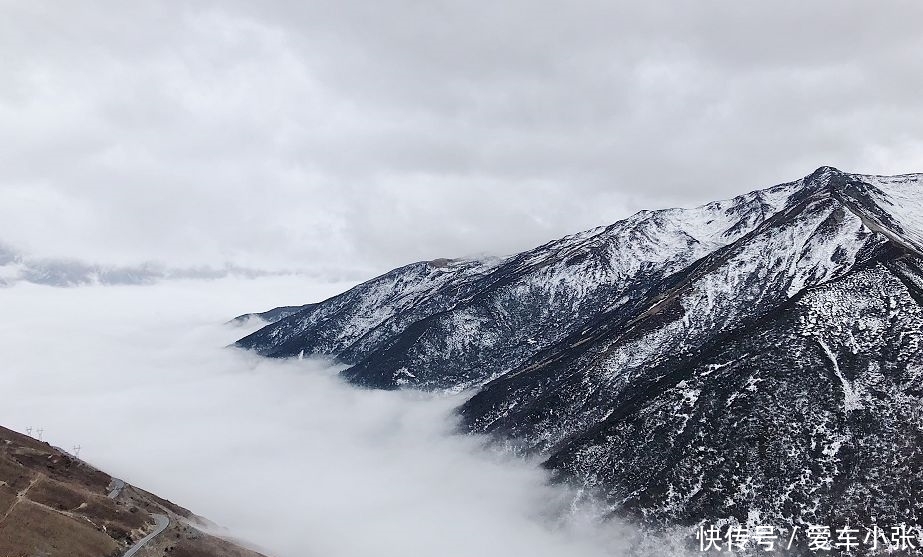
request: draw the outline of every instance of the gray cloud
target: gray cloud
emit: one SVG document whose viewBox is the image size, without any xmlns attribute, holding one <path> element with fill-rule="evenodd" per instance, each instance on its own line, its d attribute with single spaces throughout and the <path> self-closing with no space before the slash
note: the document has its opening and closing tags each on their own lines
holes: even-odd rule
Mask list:
<svg viewBox="0 0 923 557">
<path fill-rule="evenodd" d="M 611 221 L 643 208 L 691 204 L 802 176 L 823 163 L 862 172 L 895 173 L 923 170 L 923 110 L 917 97 L 923 86 L 919 1 L 822 2 L 726 3 L 528 2 L 513 0 L 486 5 L 458 2 L 167 2 L 138 6 L 114 1 L 67 6 L 53 2 L 3 3 L 0 25 L 0 138 L 7 147 L 0 155 L 0 237 L 35 254 L 128 263 L 156 259 L 179 265 L 226 263 L 257 267 L 364 266 L 377 271 L 409 260 L 522 249 L 559 235 Z"/>
<path fill-rule="evenodd" d="M 218 324 L 253 307 L 269 307 L 291 298 L 321 299 L 347 286 L 312 284 L 290 277 L 266 277 L 255 280 L 179 281 L 127 288 L 110 287 L 54 288 L 24 284 L 0 290 L 5 319 L 0 324 L 0 350 L 4 355 L 4 373 L 0 375 L 0 423 L 21 430 L 31 426 L 44 429 L 46 440 L 65 449 L 81 444 L 81 457 L 131 483 L 165 496 L 228 528 L 224 533 L 255 543 L 277 557 L 329 556 L 342 557 L 437 555 L 452 557 L 519 555 L 593 557 L 620 556 L 633 531 L 615 522 L 598 523 L 599 511 L 588 505 L 573 505 L 574 493 L 548 484 L 546 475 L 532 462 L 516 459 L 486 445 L 483 439 L 455 434 L 451 411 L 458 397 L 355 389 L 340 382 L 329 367 L 320 362 L 263 360 L 223 347 L 243 333 Z M 653 549 L 678 555 L 652 539 Z"/>
<path fill-rule="evenodd" d="M 268 270 L 238 266 L 230 263 L 217 267 L 206 265 L 183 267 L 170 267 L 160 263 L 149 261 L 131 265 L 97 264 L 74 258 L 46 258 L 25 256 L 13 248 L 0 244 L 0 286 L 10 286 L 22 282 L 59 287 L 68 287 L 92 285 L 149 285 L 165 280 L 189 279 L 211 280 L 229 277 L 252 278 L 287 275 L 300 277 L 302 281 L 328 284 L 364 278 L 366 273 L 361 268 L 341 266 L 331 268 L 316 264 L 302 269 L 290 269 Z"/>
</svg>

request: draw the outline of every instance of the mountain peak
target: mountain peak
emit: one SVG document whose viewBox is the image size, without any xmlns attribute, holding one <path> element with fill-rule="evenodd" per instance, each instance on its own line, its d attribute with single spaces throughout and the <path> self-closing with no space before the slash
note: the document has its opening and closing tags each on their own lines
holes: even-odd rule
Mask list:
<svg viewBox="0 0 923 557">
<path fill-rule="evenodd" d="M 831 192 L 842 185 L 849 179 L 850 175 L 834 167 L 825 165 L 818 168 L 803 179 L 803 187 L 810 190 L 826 189 Z"/>
<path fill-rule="evenodd" d="M 845 173 L 838 169 L 832 166 L 824 165 L 817 168 L 810 176 L 823 176 L 835 174 L 839 174 L 843 175 Z"/>
</svg>

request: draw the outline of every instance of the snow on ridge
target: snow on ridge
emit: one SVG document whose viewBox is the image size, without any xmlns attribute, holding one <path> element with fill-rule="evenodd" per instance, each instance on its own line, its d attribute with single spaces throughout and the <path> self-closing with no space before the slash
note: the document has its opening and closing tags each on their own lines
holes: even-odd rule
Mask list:
<svg viewBox="0 0 923 557">
<path fill-rule="evenodd" d="M 858 255 L 869 242 L 879 241 L 857 216 L 850 213 L 832 231 L 822 231 L 821 226 L 838 209 L 835 203 L 819 201 L 809 217 L 792 221 L 784 226 L 763 231 L 751 241 L 741 245 L 731 259 L 700 277 L 681 298 L 684 318 L 670 322 L 619 348 L 612 354 L 606 368 L 609 374 L 617 375 L 643 362 L 650 362 L 658 354 L 679 352 L 695 344 L 699 335 L 734 326 L 743 316 L 791 297 L 806 287 L 830 280 L 853 266 Z M 767 253 L 783 258 L 775 262 L 767 260 Z"/>
<path fill-rule="evenodd" d="M 869 193 L 880 208 L 889 214 L 902 228 L 901 232 L 918 247 L 923 247 L 923 174 L 908 174 L 893 176 L 852 175 L 857 179 L 876 187 Z"/>
</svg>

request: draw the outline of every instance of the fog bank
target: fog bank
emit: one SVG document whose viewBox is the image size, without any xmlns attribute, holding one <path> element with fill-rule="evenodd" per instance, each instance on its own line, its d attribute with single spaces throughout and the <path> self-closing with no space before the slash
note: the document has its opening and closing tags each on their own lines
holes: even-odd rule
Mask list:
<svg viewBox="0 0 923 557">
<path fill-rule="evenodd" d="M 0 290 L 0 351 L 2 357 L 0 424 L 20 430 L 42 426 L 46 440 L 67 450 L 79 443 L 82 457 L 114 475 L 172 500 L 228 528 L 230 534 L 250 541 L 274 557 L 329 556 L 598 556 L 622 554 L 624 532 L 616 524 L 598 525 L 590 512 L 570 511 L 571 493 L 547 484 L 547 475 L 533 463 L 500 454 L 481 438 L 455 434 L 452 410 L 462 399 L 408 392 L 363 391 L 341 383 L 331 365 L 319 361 L 269 361 L 224 346 L 257 326 L 231 327 L 222 323 L 238 314 L 283 304 L 316 301 L 346 288 L 348 284 L 305 284 L 298 277 L 268 277 L 253 280 L 175 281 L 136 287 L 99 286 L 61 289 L 25 284 Z"/>
</svg>

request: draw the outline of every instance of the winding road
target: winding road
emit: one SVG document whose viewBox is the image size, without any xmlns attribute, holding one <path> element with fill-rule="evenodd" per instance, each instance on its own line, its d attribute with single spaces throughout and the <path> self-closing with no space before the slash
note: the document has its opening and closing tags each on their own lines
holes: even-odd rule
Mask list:
<svg viewBox="0 0 923 557">
<path fill-rule="evenodd" d="M 124 553 L 123 557 L 132 557 L 152 540 L 163 532 L 170 524 L 170 520 L 167 515 L 150 513 L 155 522 L 155 529 L 137 542 Z M 112 477 L 109 487 L 110 490 L 107 496 L 110 500 L 118 498 L 122 491 L 126 486 L 125 481 Z"/>
<path fill-rule="evenodd" d="M 125 485 L 124 481 L 116 478 L 111 478 L 110 488 L 111 490 L 108 494 L 108 499 L 115 499 L 118 497 Z"/>
<path fill-rule="evenodd" d="M 170 520 L 166 515 L 158 514 L 151 514 L 156 523 L 155 530 L 140 540 L 127 550 L 123 557 L 132 557 L 148 543 L 165 530 L 170 524 Z"/>
</svg>

